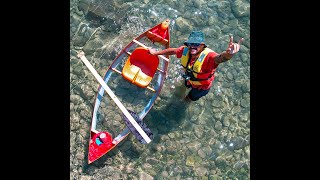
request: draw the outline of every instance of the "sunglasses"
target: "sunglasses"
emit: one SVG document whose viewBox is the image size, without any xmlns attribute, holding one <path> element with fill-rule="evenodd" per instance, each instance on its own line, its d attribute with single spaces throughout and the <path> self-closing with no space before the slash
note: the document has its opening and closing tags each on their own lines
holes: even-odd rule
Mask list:
<svg viewBox="0 0 320 180">
<path fill-rule="evenodd" d="M 201 45 L 200 43 L 189 43 L 186 45 L 191 46 L 197 47 Z"/>
</svg>

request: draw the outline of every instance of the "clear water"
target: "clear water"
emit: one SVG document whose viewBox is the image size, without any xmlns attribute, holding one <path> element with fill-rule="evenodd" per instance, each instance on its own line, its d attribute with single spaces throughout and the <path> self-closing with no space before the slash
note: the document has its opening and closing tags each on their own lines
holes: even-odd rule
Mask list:
<svg viewBox="0 0 320 180">
<path fill-rule="evenodd" d="M 121 1 L 111 0 L 70 0 L 70 98 L 70 125 L 71 129 L 70 150 L 70 179 L 250 179 L 250 10 L 250 1 L 244 0 L 217 1 L 161 0 L 125 0 Z M 83 50 L 90 62 L 101 76 L 105 75 L 106 70 L 121 49 L 125 46 L 134 38 L 149 28 L 161 22 L 166 19 L 170 19 L 171 48 L 181 46 L 187 39 L 191 30 L 200 30 L 205 33 L 207 46 L 217 52 L 221 52 L 226 49 L 229 41 L 229 34 L 233 34 L 235 43 L 242 37 L 245 39 L 239 52 L 229 61 L 219 65 L 213 85 L 210 91 L 206 96 L 195 102 L 185 103 L 181 100 L 184 90 L 181 85 L 183 81 L 179 74 L 181 70 L 178 59 L 173 56 L 170 57 L 169 73 L 161 93 L 155 104 L 144 120 L 155 136 L 153 141 L 146 145 L 141 144 L 131 135 L 116 148 L 92 164 L 87 165 L 87 156 L 91 117 L 95 98 L 99 85 L 95 78 L 76 55 L 76 51 Z M 99 110 L 104 123 L 100 128 L 109 127 L 108 131 L 116 134 L 125 127 L 124 123 L 113 107 L 107 106 Z M 124 104 L 136 108 L 142 108 L 143 100 L 135 100 L 129 95 L 123 97 Z M 150 95 L 145 91 L 137 89 L 137 96 Z M 122 83 L 123 89 L 132 88 L 130 84 Z M 122 78 L 113 78 L 116 83 Z M 116 95 L 127 95 L 121 91 Z"/>
</svg>

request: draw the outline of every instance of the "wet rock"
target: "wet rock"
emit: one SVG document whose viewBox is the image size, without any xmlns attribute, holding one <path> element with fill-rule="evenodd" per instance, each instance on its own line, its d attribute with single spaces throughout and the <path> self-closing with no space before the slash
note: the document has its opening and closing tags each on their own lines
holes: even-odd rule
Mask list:
<svg viewBox="0 0 320 180">
<path fill-rule="evenodd" d="M 216 141 L 217 140 L 213 137 L 211 137 L 208 142 L 208 145 L 214 145 Z"/>
<path fill-rule="evenodd" d="M 70 119 L 71 123 L 78 124 L 79 124 L 80 120 L 80 117 L 78 113 L 72 112 L 70 115 Z"/>
<path fill-rule="evenodd" d="M 167 135 L 172 139 L 176 138 L 175 137 L 175 134 L 171 132 Z"/>
<path fill-rule="evenodd" d="M 139 179 L 148 180 L 153 180 L 154 178 L 150 175 L 145 172 L 139 172 Z"/>
<path fill-rule="evenodd" d="M 165 0 L 163 1 L 171 7 L 175 7 L 176 5 L 175 6 L 175 1 L 169 0 Z"/>
<path fill-rule="evenodd" d="M 70 134 L 70 145 L 72 146 L 76 140 L 76 134 L 72 132 Z"/>
<path fill-rule="evenodd" d="M 118 171 L 114 171 L 113 174 L 109 177 L 112 179 L 122 179 L 120 178 L 122 175 L 121 171 L 117 170 Z"/>
<path fill-rule="evenodd" d="M 210 23 L 214 23 L 211 27 L 213 28 L 205 29 L 202 31 L 207 35 L 205 36 L 209 39 L 210 38 L 215 39 L 219 38 L 219 37 L 221 33 L 221 28 L 216 26 L 217 19 L 213 17 L 211 20 L 209 17 L 208 23 L 209 23 L 209 20 L 210 20 L 211 21 L 213 22 L 210 22 Z M 215 74 L 216 78 L 217 76 L 218 78 L 219 74 L 217 71 Z M 215 46 L 210 47 L 218 51 Z"/>
<path fill-rule="evenodd" d="M 218 156 L 215 160 L 215 162 L 216 166 L 222 169 L 224 169 L 227 164 L 225 158 L 224 158 L 220 156 Z"/>
<path fill-rule="evenodd" d="M 193 1 L 193 3 L 194 7 L 199 8 L 201 7 L 201 1 Z"/>
<path fill-rule="evenodd" d="M 230 28 L 231 27 L 235 29 L 238 27 L 238 19 L 233 19 L 229 21 Z"/>
<path fill-rule="evenodd" d="M 154 158 L 148 158 L 150 157 L 146 158 L 146 162 L 150 163 L 151 165 L 155 165 L 159 164 L 159 160 Z"/>
<path fill-rule="evenodd" d="M 170 165 L 171 167 L 174 163 L 175 164 L 176 161 L 172 159 L 168 160 L 167 159 L 166 165 L 168 166 L 167 168 L 168 170 Z"/>
<path fill-rule="evenodd" d="M 229 98 L 233 98 L 233 90 L 230 88 L 226 88 L 224 89 L 225 95 Z"/>
<path fill-rule="evenodd" d="M 238 161 L 234 164 L 233 168 L 236 169 L 240 169 L 246 164 L 242 161 Z"/>
<path fill-rule="evenodd" d="M 190 30 L 191 28 L 192 30 L 192 23 L 188 21 L 188 20 L 181 17 L 178 17 L 176 20 L 176 25 L 179 31 L 185 32 L 183 31 L 189 32 Z"/>
<path fill-rule="evenodd" d="M 203 149 L 199 149 L 198 151 L 198 155 L 202 158 L 204 159 L 206 156 L 205 151 L 204 153 Z"/>
<path fill-rule="evenodd" d="M 202 126 L 197 125 L 197 126 L 194 127 L 194 132 L 197 138 L 201 139 L 203 136 L 203 131 L 204 133 Z"/>
<path fill-rule="evenodd" d="M 100 57 L 102 53 L 101 49 L 100 51 L 101 52 L 97 51 L 102 48 L 102 47 L 104 44 L 105 43 L 100 40 L 97 39 L 91 40 L 86 43 L 83 47 L 83 51 L 89 54 L 91 54 L 95 52 L 100 52 L 98 54 L 96 53 L 95 53 L 95 57 Z M 88 38 L 88 40 L 91 35 L 92 34 L 90 34 Z"/>
<path fill-rule="evenodd" d="M 250 159 L 250 148 L 251 147 L 247 146 L 245 148 L 246 159 Z"/>
<path fill-rule="evenodd" d="M 247 2 L 242 0 L 236 0 L 231 4 L 231 8 L 233 13 L 236 18 L 246 17 L 250 15 L 250 3 Z"/>
<path fill-rule="evenodd" d="M 162 170 L 161 175 L 163 178 L 167 178 L 169 175 L 167 171 L 163 171 Z"/>
<path fill-rule="evenodd" d="M 216 122 L 214 128 L 215 126 L 215 130 L 219 131 L 222 130 L 222 123 L 219 121 Z"/>
<path fill-rule="evenodd" d="M 243 98 L 250 98 L 250 94 L 248 93 L 243 93 Z"/>
<path fill-rule="evenodd" d="M 149 163 L 145 163 L 141 166 L 145 169 L 152 169 L 152 165 L 149 164 Z"/>
<path fill-rule="evenodd" d="M 245 93 L 250 92 L 250 82 L 248 79 L 246 82 L 245 81 L 243 85 L 242 83 L 242 88 L 243 92 L 247 92 Z"/>
<path fill-rule="evenodd" d="M 189 143 L 187 144 L 187 148 L 193 153 L 197 152 L 201 146 L 202 145 L 198 142 L 192 142 L 194 143 Z"/>
<path fill-rule="evenodd" d="M 72 53 L 70 54 L 76 57 L 78 53 L 76 50 L 72 49 L 70 53 Z"/>
<path fill-rule="evenodd" d="M 89 38 L 85 36 L 86 31 L 87 33 L 88 27 L 86 24 L 82 24 L 80 27 L 79 31 L 78 31 L 76 35 L 75 33 L 75 37 L 73 43 L 74 46 L 83 47 L 85 45 Z"/>
<path fill-rule="evenodd" d="M 70 101 L 74 103 L 76 105 L 80 104 L 81 103 L 82 103 L 80 99 L 82 98 L 78 95 L 71 95 L 70 97 Z"/>
<path fill-rule="evenodd" d="M 214 117 L 216 120 L 220 120 L 223 114 L 220 112 L 216 112 L 215 114 L 214 112 Z"/>
<path fill-rule="evenodd" d="M 230 119 L 229 121 L 230 117 L 231 116 L 225 116 L 223 120 L 223 124 L 225 127 L 229 127 L 230 123 Z"/>
<path fill-rule="evenodd" d="M 221 28 L 222 33 L 227 34 L 229 34 L 232 30 L 232 28 L 231 27 L 227 25 L 223 25 Z M 223 44 L 221 44 L 222 48 L 225 48 L 225 45 Z"/>
<path fill-rule="evenodd" d="M 195 161 L 194 156 L 187 156 L 186 162 L 186 166 L 194 166 L 195 165 Z"/>
<path fill-rule="evenodd" d="M 79 160 L 83 160 L 84 158 L 84 153 L 83 152 L 79 152 L 76 154 L 76 158 Z"/>
<path fill-rule="evenodd" d="M 79 180 L 92 180 L 92 177 L 88 175 L 82 175 Z M 71 178 L 70 177 L 70 179 L 71 179 Z"/>
<path fill-rule="evenodd" d="M 247 53 L 241 53 L 240 55 L 241 61 L 245 64 L 250 65 L 250 58 Z M 243 47 L 245 47 L 244 45 Z"/>
<path fill-rule="evenodd" d="M 241 107 L 238 105 L 236 106 L 234 106 L 231 111 L 232 114 L 236 114 L 240 112 L 241 111 Z"/>
<path fill-rule="evenodd" d="M 209 8 L 213 8 L 215 6 L 216 2 L 214 1 L 209 1 L 207 4 L 207 5 Z"/>
<path fill-rule="evenodd" d="M 223 180 L 223 178 L 217 175 L 210 175 L 209 178 L 211 180 Z"/>
<path fill-rule="evenodd" d="M 249 144 L 250 140 L 250 135 L 247 135 L 245 138 L 245 142 L 246 140 Z"/>
<path fill-rule="evenodd" d="M 250 107 L 250 103 L 249 99 L 245 98 L 247 99 L 241 99 L 241 103 L 240 103 L 242 107 L 246 108 Z"/>
<path fill-rule="evenodd" d="M 234 132 L 235 128 L 235 125 L 234 124 L 230 124 L 229 128 L 228 128 L 230 132 Z"/>
<path fill-rule="evenodd" d="M 125 172 L 129 174 L 136 174 L 137 172 L 136 168 L 132 166 L 128 166 L 125 168 Z"/>
<path fill-rule="evenodd" d="M 243 114 L 239 114 L 240 121 L 247 122 L 248 121 L 250 117 L 249 118 L 249 113 L 241 113 Z"/>
<path fill-rule="evenodd" d="M 231 142 L 233 142 L 234 146 L 235 151 L 236 150 L 241 149 L 249 145 L 250 143 L 250 142 L 246 140 L 241 137 L 236 137 L 232 139 Z"/>
<path fill-rule="evenodd" d="M 173 155 L 177 153 L 176 149 L 178 149 L 178 148 L 174 146 L 170 146 L 166 148 L 166 153 Z"/>
<path fill-rule="evenodd" d="M 223 102 L 221 100 L 217 100 L 215 98 L 212 102 L 212 106 L 217 108 L 221 108 L 223 106 Z"/>
<path fill-rule="evenodd" d="M 152 150 L 156 152 L 159 152 L 165 149 L 162 145 L 158 144 L 155 144 L 152 146 Z M 154 136 L 157 137 L 159 136 L 155 135 L 155 133 L 154 132 Z"/>
<path fill-rule="evenodd" d="M 183 171 L 181 167 L 180 166 L 176 166 L 173 170 L 174 170 L 174 172 L 179 174 L 182 173 L 183 173 Z"/>
<path fill-rule="evenodd" d="M 210 25 L 210 26 L 215 24 L 216 20 L 216 18 L 212 16 L 210 16 L 208 20 L 208 25 Z"/>
<path fill-rule="evenodd" d="M 227 72 L 227 74 L 226 78 L 230 81 L 234 80 L 233 79 L 233 76 L 231 72 Z"/>
<path fill-rule="evenodd" d="M 198 176 L 205 176 L 208 172 L 207 168 L 203 167 L 199 167 L 195 168 L 195 171 Z"/>
<path fill-rule="evenodd" d="M 100 169 L 102 170 L 98 171 L 101 173 L 98 173 L 104 176 L 109 176 L 113 174 L 114 170 L 114 168 L 113 167 L 108 165 L 109 166 L 106 166 Z"/>
</svg>

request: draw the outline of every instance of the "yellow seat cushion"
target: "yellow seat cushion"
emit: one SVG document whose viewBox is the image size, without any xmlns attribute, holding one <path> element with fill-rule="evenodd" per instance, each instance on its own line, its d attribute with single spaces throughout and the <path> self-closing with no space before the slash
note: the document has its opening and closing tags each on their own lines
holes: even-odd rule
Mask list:
<svg viewBox="0 0 320 180">
<path fill-rule="evenodd" d="M 153 77 L 151 77 L 147 75 L 141 71 L 139 71 L 136 78 L 134 83 L 141 87 L 145 87 L 148 86 L 151 81 Z"/>
<path fill-rule="evenodd" d="M 135 79 L 137 75 L 140 70 L 140 68 L 130 63 L 130 57 L 129 57 L 124 66 L 122 73 L 123 77 L 129 81 L 133 82 Z"/>
</svg>

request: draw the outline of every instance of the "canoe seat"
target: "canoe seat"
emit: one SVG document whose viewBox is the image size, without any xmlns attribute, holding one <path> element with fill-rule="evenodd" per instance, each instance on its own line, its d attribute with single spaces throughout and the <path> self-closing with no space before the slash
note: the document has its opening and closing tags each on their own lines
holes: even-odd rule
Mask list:
<svg viewBox="0 0 320 180">
<path fill-rule="evenodd" d="M 132 83 L 136 84 L 138 86 L 143 88 L 147 87 L 150 83 L 157 69 L 159 63 L 159 59 L 158 56 L 150 54 L 148 49 L 141 47 L 137 47 L 128 58 L 126 61 L 122 71 L 122 76 L 127 80 Z"/>
<path fill-rule="evenodd" d="M 162 37 L 161 35 L 156 32 L 158 31 L 153 32 L 151 31 L 147 31 L 146 36 L 153 42 L 157 42 L 165 46 L 166 46 L 167 42 L 168 44 L 168 39 L 165 38 L 167 37 L 165 37 L 167 33 L 168 32 L 163 33 Z"/>
</svg>

